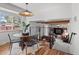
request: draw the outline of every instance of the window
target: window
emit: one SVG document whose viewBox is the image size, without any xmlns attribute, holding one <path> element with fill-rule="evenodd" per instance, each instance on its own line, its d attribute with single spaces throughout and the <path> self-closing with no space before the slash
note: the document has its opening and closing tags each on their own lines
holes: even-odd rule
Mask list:
<svg viewBox="0 0 79 59">
<path fill-rule="evenodd" d="M 7 21 L 4 16 L 0 16 L 0 24 L 6 23 Z"/>
<path fill-rule="evenodd" d="M 4 16 L 0 15 L 0 32 L 3 31 L 14 30 L 22 28 L 21 27 L 21 21 L 20 17 L 14 16 L 8 16 L 10 15 L 6 16 L 8 15 Z"/>
</svg>

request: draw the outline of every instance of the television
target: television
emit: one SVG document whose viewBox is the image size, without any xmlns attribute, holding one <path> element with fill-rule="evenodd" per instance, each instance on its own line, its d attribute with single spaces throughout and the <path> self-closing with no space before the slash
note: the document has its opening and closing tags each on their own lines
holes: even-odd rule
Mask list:
<svg viewBox="0 0 79 59">
<path fill-rule="evenodd" d="M 63 28 L 54 28 L 53 31 L 56 35 L 61 35 L 63 32 Z"/>
</svg>

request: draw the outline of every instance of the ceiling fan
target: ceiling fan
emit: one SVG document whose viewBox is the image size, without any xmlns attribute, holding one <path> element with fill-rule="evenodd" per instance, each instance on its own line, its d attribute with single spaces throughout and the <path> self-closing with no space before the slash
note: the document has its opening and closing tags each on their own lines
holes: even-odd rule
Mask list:
<svg viewBox="0 0 79 59">
<path fill-rule="evenodd" d="M 32 16 L 32 12 L 28 11 L 30 10 L 27 10 L 20 12 L 19 15 L 24 16 Z M 27 7 L 28 4 L 29 3 L 25 3 Z"/>
</svg>

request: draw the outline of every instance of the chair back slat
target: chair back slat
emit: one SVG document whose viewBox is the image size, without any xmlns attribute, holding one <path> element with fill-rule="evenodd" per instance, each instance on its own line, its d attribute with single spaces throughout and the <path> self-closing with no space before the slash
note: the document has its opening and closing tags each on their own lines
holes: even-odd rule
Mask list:
<svg viewBox="0 0 79 59">
<path fill-rule="evenodd" d="M 8 35 L 9 39 L 9 40 L 11 44 L 11 38 L 9 33 Z"/>
</svg>

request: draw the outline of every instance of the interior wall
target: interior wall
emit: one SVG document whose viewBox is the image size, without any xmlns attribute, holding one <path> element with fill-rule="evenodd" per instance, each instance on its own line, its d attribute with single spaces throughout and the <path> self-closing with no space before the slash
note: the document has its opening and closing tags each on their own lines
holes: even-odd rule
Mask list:
<svg viewBox="0 0 79 59">
<path fill-rule="evenodd" d="M 39 27 L 40 29 L 40 34 L 42 37 L 43 33 L 43 24 L 38 23 L 34 22 L 30 21 L 32 22 L 28 22 L 30 23 L 31 31 L 31 35 L 34 35 L 39 34 Z"/>
<path fill-rule="evenodd" d="M 79 23 L 79 4 L 78 3 L 74 3 L 73 5 L 72 3 L 72 18 L 70 24 L 70 34 L 71 32 L 78 33 L 76 35 L 72 37 L 71 43 L 70 52 L 72 54 L 79 54 L 79 45 L 78 47 L 79 43 L 79 25 L 78 27 Z"/>
<path fill-rule="evenodd" d="M 13 39 L 20 39 L 18 38 L 13 36 L 13 34 L 20 32 L 18 31 L 9 31 L 7 32 L 0 32 L 0 45 L 2 45 L 8 42 L 10 42 L 9 39 L 8 34 L 10 34 L 12 40 Z"/>
</svg>

